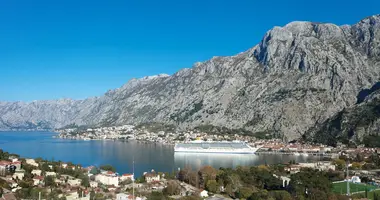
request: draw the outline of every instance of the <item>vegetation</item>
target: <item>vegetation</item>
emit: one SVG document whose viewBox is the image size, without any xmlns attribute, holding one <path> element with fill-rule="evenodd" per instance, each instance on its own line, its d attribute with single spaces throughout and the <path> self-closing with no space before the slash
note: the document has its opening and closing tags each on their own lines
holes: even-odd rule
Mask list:
<svg viewBox="0 0 380 200">
<path fill-rule="evenodd" d="M 104 165 L 100 166 L 101 171 L 102 170 L 116 172 L 116 168 L 111 165 L 107 164 L 108 165 Z"/>
<path fill-rule="evenodd" d="M 378 187 L 374 186 L 365 184 L 361 184 L 349 183 L 350 191 L 351 193 L 363 191 L 370 191 L 375 189 Z M 347 192 L 347 182 L 340 182 L 338 183 L 333 183 L 332 186 L 332 191 L 335 193 L 342 194 L 346 194 Z"/>
</svg>

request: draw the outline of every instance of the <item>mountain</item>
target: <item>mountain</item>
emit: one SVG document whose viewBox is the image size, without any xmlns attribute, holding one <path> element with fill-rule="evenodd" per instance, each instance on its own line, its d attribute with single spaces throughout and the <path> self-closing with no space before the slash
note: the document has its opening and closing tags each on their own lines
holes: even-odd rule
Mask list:
<svg viewBox="0 0 380 200">
<path fill-rule="evenodd" d="M 290 140 L 298 138 L 314 126 L 323 122 L 349 106 L 355 105 L 359 92 L 374 85 L 380 79 L 380 14 L 363 19 L 356 24 L 339 26 L 327 23 L 299 22 L 292 22 L 283 27 L 275 27 L 267 32 L 260 43 L 247 51 L 228 57 L 214 57 L 208 61 L 195 63 L 192 68 L 183 69 L 172 75 L 160 75 L 131 80 L 120 88 L 108 91 L 104 96 L 77 101 L 66 99 L 53 101 L 15 102 L 0 102 L 0 128 L 4 130 L 32 126 L 38 127 L 39 123 L 55 128 L 74 123 L 81 125 L 138 124 L 148 122 L 156 122 L 175 125 L 181 129 L 192 128 L 202 125 L 209 125 L 234 129 L 244 129 L 260 134 L 264 133 Z"/>
<path fill-rule="evenodd" d="M 379 135 L 380 131 L 380 86 L 378 88 L 379 82 L 368 90 L 364 90 L 364 92 L 372 91 L 359 103 L 344 109 L 325 121 L 310 129 L 303 137 L 307 140 L 315 142 L 328 144 L 334 146 L 339 142 L 347 144 L 351 142 L 358 144 L 364 144 L 371 147 L 379 147 L 380 145 Z"/>
</svg>

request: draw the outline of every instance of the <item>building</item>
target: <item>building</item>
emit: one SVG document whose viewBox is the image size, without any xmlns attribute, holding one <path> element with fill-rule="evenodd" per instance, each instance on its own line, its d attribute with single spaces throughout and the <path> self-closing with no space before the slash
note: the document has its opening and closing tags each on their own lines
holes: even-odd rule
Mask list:
<svg viewBox="0 0 380 200">
<path fill-rule="evenodd" d="M 47 172 L 46 171 L 45 176 L 56 176 L 56 172 Z"/>
<path fill-rule="evenodd" d="M 116 200 L 129 200 L 129 197 L 128 199 L 129 195 L 123 193 L 119 193 L 117 194 L 116 195 Z"/>
<path fill-rule="evenodd" d="M 328 162 L 324 162 L 306 163 L 301 163 L 294 165 L 290 165 L 290 166 L 285 168 L 285 170 L 290 172 L 291 174 L 298 173 L 301 169 L 302 168 L 310 168 L 315 169 L 321 171 L 328 171 L 330 170 L 335 171 L 336 167 L 335 165 L 330 162 L 326 161 Z"/>
<path fill-rule="evenodd" d="M 98 182 L 94 181 L 90 181 L 90 187 L 93 188 L 97 188 L 98 186 Z"/>
<path fill-rule="evenodd" d="M 12 177 L 15 179 L 17 179 L 22 180 L 24 177 L 25 173 L 22 169 L 22 171 L 20 170 L 18 171 L 16 171 L 13 175 Z"/>
<path fill-rule="evenodd" d="M 119 184 L 119 177 L 113 174 L 99 174 L 95 176 L 95 181 L 97 181 L 105 185 L 111 185 L 118 186 Z"/>
<path fill-rule="evenodd" d="M 81 179 L 77 179 L 73 178 L 75 179 L 69 179 L 67 180 L 67 184 L 73 187 L 76 186 L 80 186 L 82 181 Z"/>
<path fill-rule="evenodd" d="M 41 170 L 33 170 L 32 169 L 31 174 L 39 176 L 41 176 L 42 172 Z"/>
<path fill-rule="evenodd" d="M 43 183 L 44 177 L 42 176 L 35 176 L 33 179 L 33 185 L 35 186 Z"/>
<path fill-rule="evenodd" d="M 208 191 L 204 190 L 201 190 L 200 193 L 200 197 L 204 198 L 208 197 Z"/>
<path fill-rule="evenodd" d="M 134 180 L 134 178 L 133 174 L 124 174 L 120 177 L 120 181 L 133 180 Z"/>
<path fill-rule="evenodd" d="M 10 164 L 16 167 L 16 170 L 20 170 L 21 168 L 21 161 L 15 161 Z"/>
<path fill-rule="evenodd" d="M 155 173 L 153 169 L 151 173 L 144 173 L 144 176 L 147 183 L 156 182 L 160 181 L 160 175 Z"/>
<path fill-rule="evenodd" d="M 37 167 L 40 165 L 33 159 L 26 159 L 26 163 L 29 165 L 31 165 Z"/>
</svg>

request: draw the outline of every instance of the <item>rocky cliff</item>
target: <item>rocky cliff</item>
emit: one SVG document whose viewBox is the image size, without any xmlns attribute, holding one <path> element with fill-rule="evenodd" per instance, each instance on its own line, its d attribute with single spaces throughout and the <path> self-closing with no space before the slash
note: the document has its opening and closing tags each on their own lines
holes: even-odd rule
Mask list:
<svg viewBox="0 0 380 200">
<path fill-rule="evenodd" d="M 371 88 L 362 102 L 358 102 L 358 104 L 352 106 L 344 109 L 325 121 L 312 128 L 303 136 L 305 140 L 309 140 L 315 142 L 328 144 L 334 146 L 339 142 L 346 144 L 365 144 L 368 146 L 380 146 L 374 143 L 376 141 L 366 141 L 370 138 L 376 140 L 379 144 L 380 122 L 380 87 L 376 86 L 380 84 L 380 82 Z"/>
<path fill-rule="evenodd" d="M 161 75 L 139 79 L 133 79 L 120 88 L 107 92 L 104 96 L 83 100 L 38 101 L 29 103 L 17 102 L 0 102 L 0 128 L 5 129 L 43 125 L 55 128 L 72 123 L 92 125 L 101 124 L 137 124 L 145 122 L 158 122 L 175 125 L 180 128 L 191 128 L 201 125 L 221 126 L 233 129 L 243 128 L 254 132 L 267 133 L 289 139 L 294 139 L 299 137 L 316 124 L 323 122 L 345 108 L 354 105 L 357 101 L 356 95 L 364 88 L 369 88 L 380 79 L 380 14 L 363 19 L 355 25 L 338 26 L 333 24 L 306 22 L 292 22 L 283 27 L 275 27 L 267 32 L 261 42 L 252 48 L 235 56 L 225 57 L 215 57 L 205 62 L 196 63 L 192 68 L 181 70 L 171 76 Z"/>
</svg>

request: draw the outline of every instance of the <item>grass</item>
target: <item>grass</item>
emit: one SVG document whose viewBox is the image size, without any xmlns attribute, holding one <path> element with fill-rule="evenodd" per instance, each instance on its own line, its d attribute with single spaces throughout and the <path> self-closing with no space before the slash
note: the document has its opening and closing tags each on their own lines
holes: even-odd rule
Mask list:
<svg viewBox="0 0 380 200">
<path fill-rule="evenodd" d="M 375 189 L 378 187 L 374 186 L 365 184 L 361 184 L 349 183 L 350 188 L 350 192 L 353 193 L 363 191 L 367 190 L 366 189 L 367 187 L 368 191 L 370 191 Z M 334 193 L 342 194 L 346 194 L 347 192 L 347 182 L 341 182 L 339 183 L 334 183 L 333 182 L 332 187 L 333 185 L 332 190 Z"/>
<path fill-rule="evenodd" d="M 366 197 L 365 197 L 365 193 L 360 193 L 352 195 L 352 196 L 355 200 L 355 198 L 367 198 L 371 200 L 375 199 L 374 198 L 374 193 L 378 194 L 376 195 L 379 196 L 380 196 L 380 190 L 378 190 L 374 191 L 368 192 L 368 196 Z"/>
</svg>

